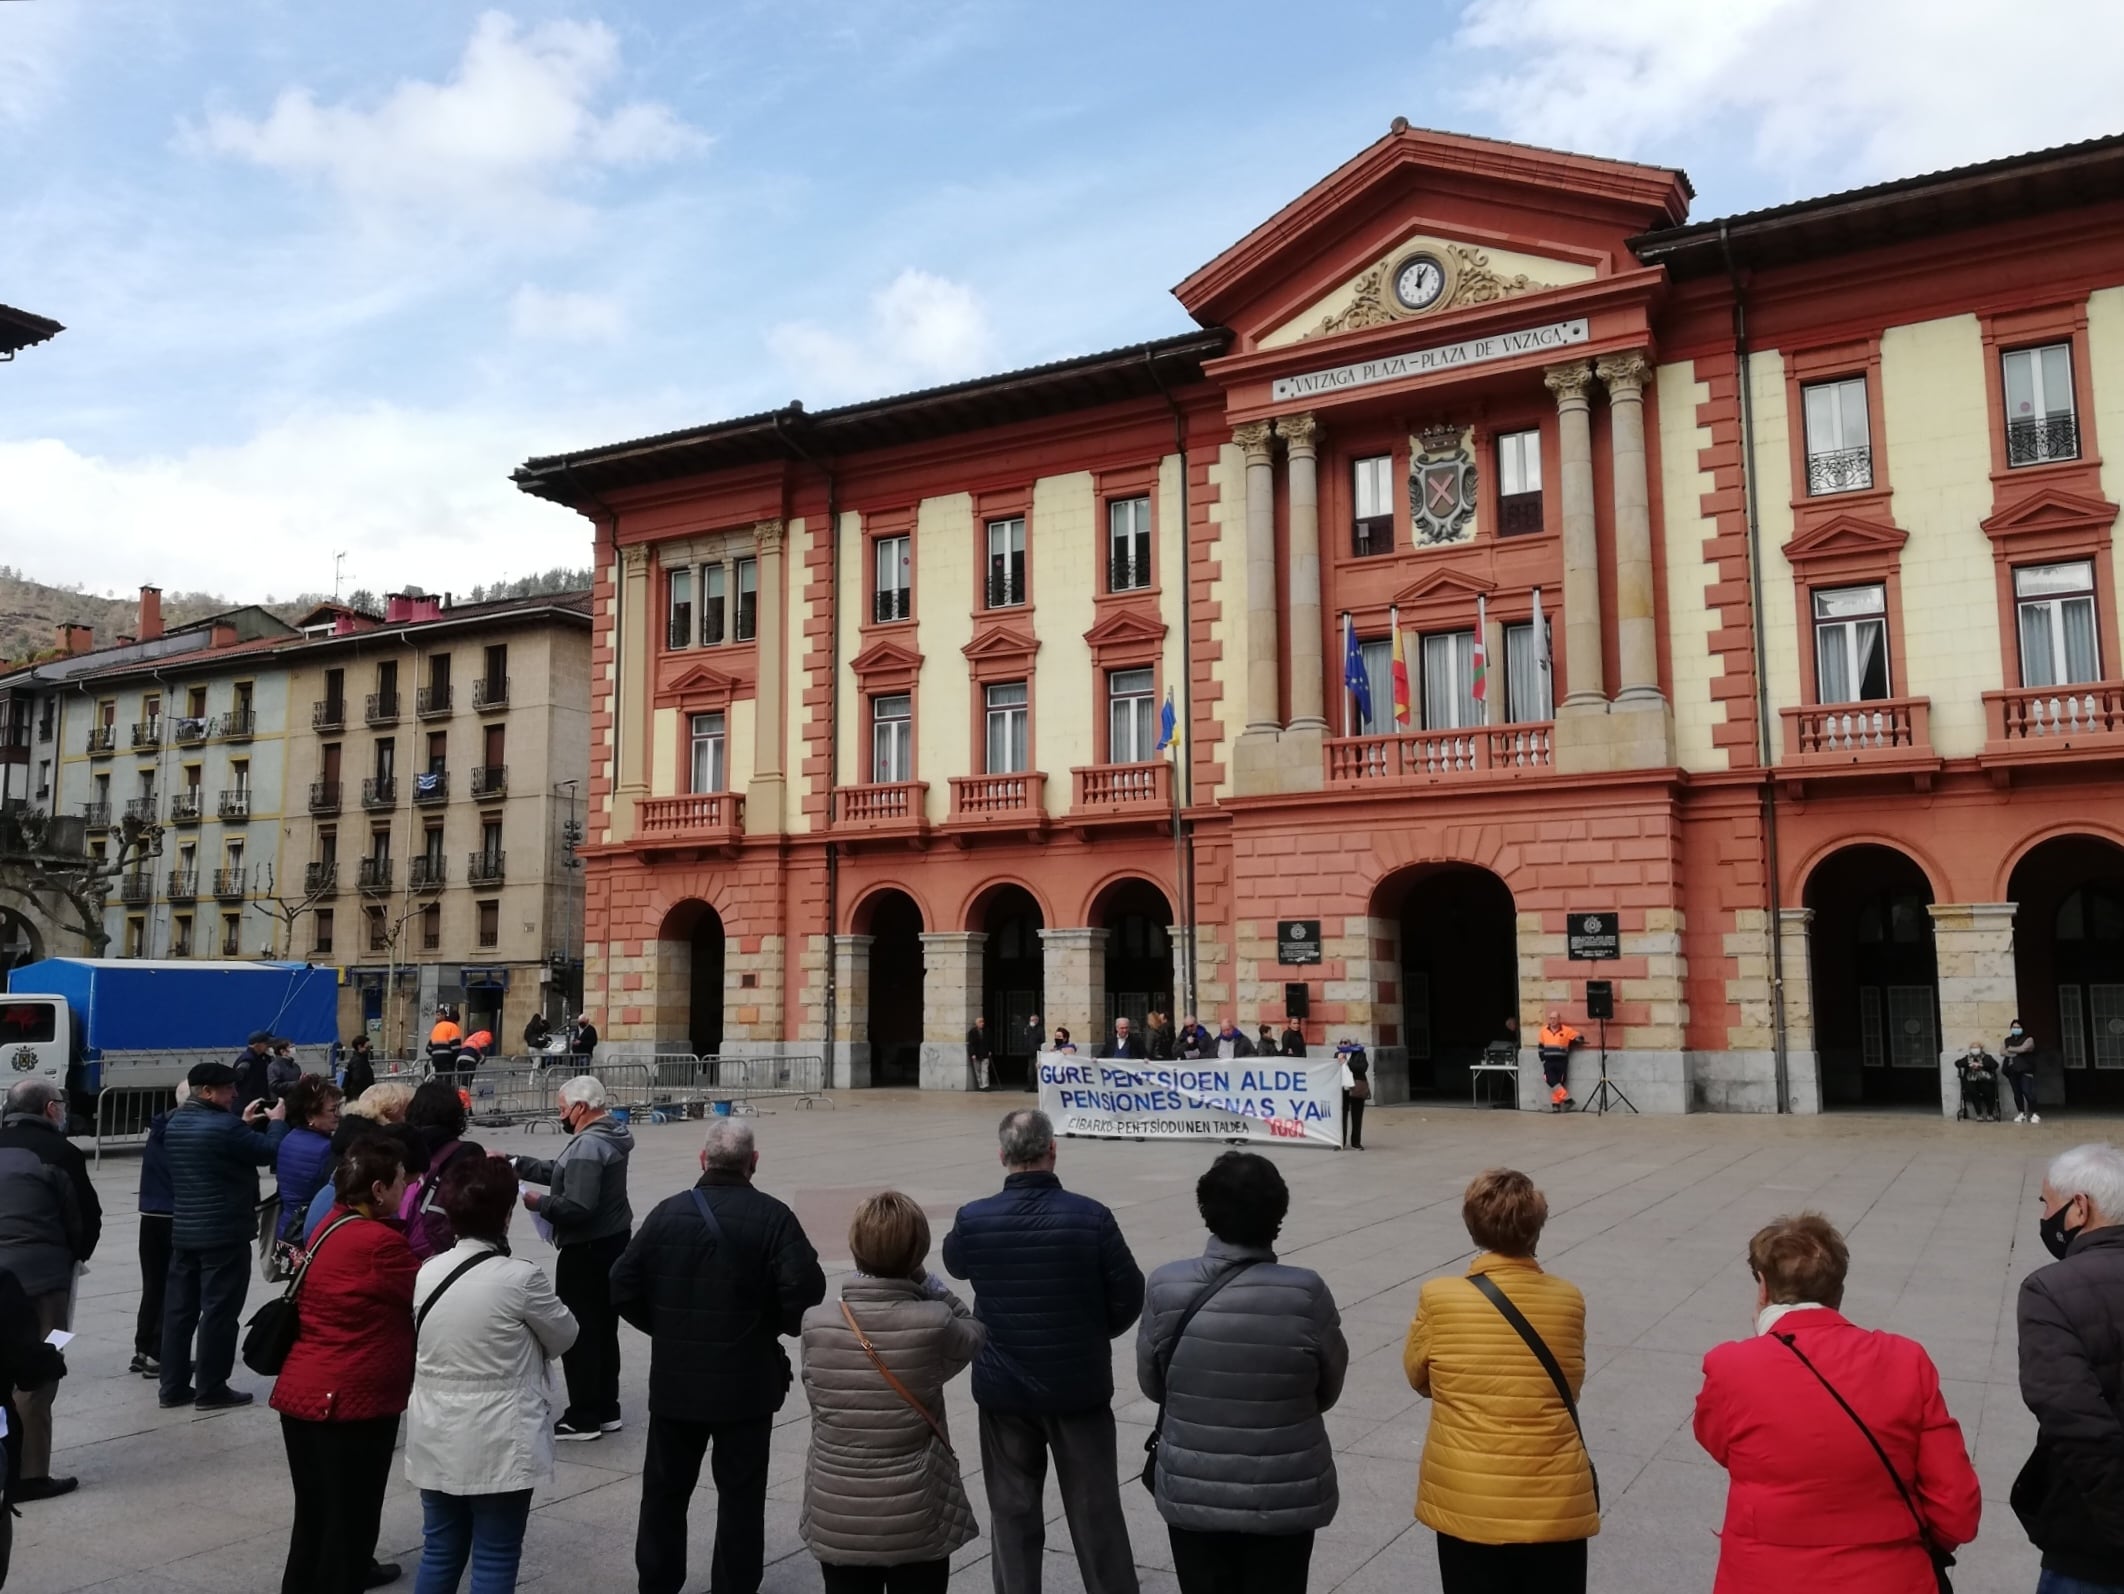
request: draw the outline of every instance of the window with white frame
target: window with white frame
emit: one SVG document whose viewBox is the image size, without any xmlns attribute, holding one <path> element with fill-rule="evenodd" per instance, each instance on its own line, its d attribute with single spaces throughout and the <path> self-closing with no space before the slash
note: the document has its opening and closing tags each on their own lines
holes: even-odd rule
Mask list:
<svg viewBox="0 0 2124 1594">
<path fill-rule="evenodd" d="M 878 784 L 897 784 L 912 781 L 911 694 L 878 695 L 872 698 L 872 781 Z"/>
<path fill-rule="evenodd" d="M 989 521 L 987 525 L 987 569 L 986 606 L 991 609 L 1022 605 L 1026 600 L 1025 571 L 1025 522 L 1021 516 Z"/>
<path fill-rule="evenodd" d="M 1802 388 L 1806 450 L 1808 494 L 1816 496 L 1869 489 L 1873 483 L 1866 385 L 1862 376 L 1808 384 Z"/>
<path fill-rule="evenodd" d="M 881 623 L 904 620 L 911 618 L 911 538 L 907 536 L 877 538 L 875 545 L 875 580 L 874 622 Z"/>
<path fill-rule="evenodd" d="M 1353 460 L 1353 502 L 1352 553 L 1360 558 L 1392 552 L 1393 510 L 1392 459 L 1388 454 Z"/>
<path fill-rule="evenodd" d="M 2101 680 L 2092 561 L 2082 561 L 2018 568 L 2013 572 L 2023 685 L 2032 687 L 2076 684 Z"/>
<path fill-rule="evenodd" d="M 1115 592 L 1142 589 L 1151 585 L 1151 521 L 1149 496 L 1109 500 L 1107 507 L 1109 526 L 1109 590 Z"/>
<path fill-rule="evenodd" d="M 1543 529 L 1540 433 L 1537 429 L 1500 434 L 1495 442 L 1498 465 L 1499 517 L 1498 535 L 1504 536 L 1536 534 Z"/>
<path fill-rule="evenodd" d="M 2079 457 L 2079 450 L 2069 344 L 2060 343 L 2006 352 L 2002 357 L 2008 463 L 2011 468 Z"/>
<path fill-rule="evenodd" d="M 697 793 L 716 793 L 726 789 L 726 715 L 718 712 L 691 715 L 690 736 L 690 791 Z"/>
<path fill-rule="evenodd" d="M 1029 769 L 1029 729 L 1027 684 L 1022 682 L 988 684 L 985 691 L 985 772 L 991 774 L 1023 773 Z"/>
<path fill-rule="evenodd" d="M 1812 601 L 1815 630 L 1818 703 L 1828 704 L 1886 699 L 1891 695 L 1885 612 L 1885 587 L 1874 584 L 1813 591 Z"/>
<path fill-rule="evenodd" d="M 1507 720 L 1514 723 L 1544 722 L 1554 719 L 1552 686 L 1545 649 L 1541 646 L 1532 621 L 1503 627 Z"/>
<path fill-rule="evenodd" d="M 693 639 L 693 589 L 694 575 L 691 569 L 677 569 L 669 573 L 669 596 L 667 646 L 673 650 L 689 647 Z"/>
<path fill-rule="evenodd" d="M 744 558 L 736 561 L 736 610 L 734 637 L 738 642 L 751 641 L 756 637 L 757 609 L 757 561 L 753 558 Z"/>
<path fill-rule="evenodd" d="M 722 564 L 705 566 L 701 573 L 700 639 L 703 646 L 721 645 L 726 635 L 726 606 L 727 572 Z"/>
<path fill-rule="evenodd" d="M 1473 696 L 1474 631 L 1468 630 L 1423 635 L 1421 647 L 1423 724 L 1429 730 L 1469 728 L 1483 723 L 1483 705 Z"/>
<path fill-rule="evenodd" d="M 1116 764 L 1146 762 L 1156 757 L 1157 723 L 1154 671 L 1148 668 L 1109 671 L 1108 676 L 1109 722 L 1108 761 Z"/>
</svg>

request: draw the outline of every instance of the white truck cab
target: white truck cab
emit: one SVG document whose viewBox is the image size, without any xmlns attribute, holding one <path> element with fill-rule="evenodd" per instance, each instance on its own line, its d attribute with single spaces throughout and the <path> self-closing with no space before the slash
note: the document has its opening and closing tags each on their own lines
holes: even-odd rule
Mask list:
<svg viewBox="0 0 2124 1594">
<path fill-rule="evenodd" d="M 64 1088 L 73 1051 L 72 1020 L 66 999 L 57 995 L 0 994 L 0 1090 L 30 1076 L 41 1076 Z"/>
</svg>

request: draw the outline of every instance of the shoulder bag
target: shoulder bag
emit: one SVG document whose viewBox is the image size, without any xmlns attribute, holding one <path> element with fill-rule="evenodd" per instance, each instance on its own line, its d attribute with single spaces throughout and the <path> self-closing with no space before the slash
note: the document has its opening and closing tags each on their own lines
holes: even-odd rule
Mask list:
<svg viewBox="0 0 2124 1594">
<path fill-rule="evenodd" d="M 505 1254 L 497 1250 L 488 1250 L 471 1257 L 452 1270 L 421 1305 L 416 1314 L 414 1323 L 416 1342 L 426 1318 L 445 1292 L 469 1271 L 484 1262 Z"/>
<path fill-rule="evenodd" d="M 842 1315 L 861 1348 L 885 1382 L 906 1404 L 922 1418 L 946 1453 L 957 1460 L 947 1434 L 940 1422 L 890 1369 L 864 1332 L 844 1298 L 840 1303 Z"/>
<path fill-rule="evenodd" d="M 1170 1391 L 1168 1383 L 1171 1365 L 1181 1340 L 1196 1314 L 1227 1284 L 1238 1275 L 1256 1264 L 1248 1260 L 1225 1270 L 1199 1290 L 1181 1317 L 1172 1339 L 1159 1359 L 1160 1387 L 1166 1391 L 1166 1398 L 1161 1398 L 1153 1427 L 1144 1444 L 1146 1460 L 1139 1476 L 1144 1488 L 1155 1495 L 1155 1472 Z"/>
<path fill-rule="evenodd" d="M 1864 1436 L 1894 1484 L 1897 1492 L 1917 1527 L 1919 1540 L 1933 1567 L 1938 1594 L 1954 1594 L 1948 1571 L 1955 1563 L 1955 1557 L 1936 1544 L 1909 1491 L 1886 1452 L 1869 1427 L 1838 1391 L 1799 1349 L 1793 1335 L 1775 1334 L 1773 1338 L 1790 1350 L 1831 1396 Z"/>
<path fill-rule="evenodd" d="M 1563 1404 L 1586 1455 L 1597 1511 L 1601 1509 L 1601 1494 L 1597 1468 L 1591 1457 L 1575 1402 L 1564 1374 L 1553 1354 L 1531 1324 L 1494 1281 L 1485 1274 L 1472 1274 L 1468 1279 L 1491 1303 L 1525 1342 L 1551 1380 Z"/>
<path fill-rule="evenodd" d="M 300 1322 L 297 1302 L 301 1285 L 314 1258 L 333 1234 L 361 1215 L 352 1212 L 327 1226 L 303 1257 L 282 1294 L 266 1302 L 248 1322 L 242 1346 L 242 1359 L 246 1367 L 263 1376 L 276 1376 L 281 1372 L 299 1334 Z"/>
</svg>

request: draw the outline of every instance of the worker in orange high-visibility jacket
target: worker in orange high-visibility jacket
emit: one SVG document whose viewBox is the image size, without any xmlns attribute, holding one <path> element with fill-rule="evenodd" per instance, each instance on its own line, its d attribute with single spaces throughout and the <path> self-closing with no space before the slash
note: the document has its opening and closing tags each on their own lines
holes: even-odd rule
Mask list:
<svg viewBox="0 0 2124 1594">
<path fill-rule="evenodd" d="M 1560 1010 L 1551 1008 L 1538 1037 L 1537 1048 L 1550 1094 L 1552 1111 L 1566 1111 L 1574 1102 L 1564 1081 L 1571 1048 L 1583 1044 L 1583 1035 L 1563 1021 Z"/>
</svg>

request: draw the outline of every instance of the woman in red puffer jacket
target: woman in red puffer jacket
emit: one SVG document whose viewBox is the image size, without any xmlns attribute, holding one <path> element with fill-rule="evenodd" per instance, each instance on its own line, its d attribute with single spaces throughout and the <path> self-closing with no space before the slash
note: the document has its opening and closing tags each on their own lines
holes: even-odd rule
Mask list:
<svg viewBox="0 0 2124 1594">
<path fill-rule="evenodd" d="M 269 1402 L 280 1414 L 295 1498 L 290 1545 L 282 1594 L 348 1594 L 396 1579 L 398 1567 L 372 1563 L 400 1416 L 407 1407 L 414 1371 L 413 1289 L 419 1263 L 395 1220 L 408 1180 L 401 1147 L 379 1136 L 365 1137 L 348 1149 L 335 1175 L 336 1203 L 311 1238 L 309 1262 L 298 1292 L 299 1331 Z"/>
</svg>

